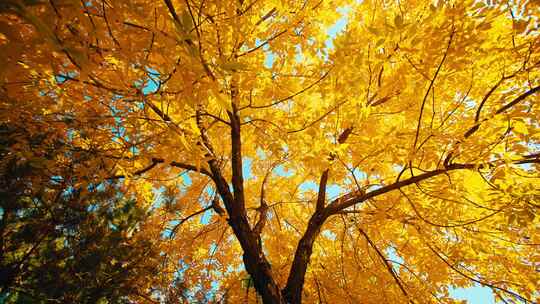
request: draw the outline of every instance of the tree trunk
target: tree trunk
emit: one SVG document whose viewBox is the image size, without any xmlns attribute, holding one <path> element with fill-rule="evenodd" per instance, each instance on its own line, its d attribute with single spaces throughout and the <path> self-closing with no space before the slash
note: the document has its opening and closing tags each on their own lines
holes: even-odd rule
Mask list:
<svg viewBox="0 0 540 304">
<path fill-rule="evenodd" d="M 324 222 L 328 216 L 324 211 L 319 212 L 317 211 L 309 220 L 307 229 L 303 236 L 299 241 L 291 269 L 289 275 L 286 286 L 283 290 L 282 293 L 287 303 L 298 304 L 302 302 L 302 294 L 306 271 L 309 264 L 314 243 Z"/>
</svg>

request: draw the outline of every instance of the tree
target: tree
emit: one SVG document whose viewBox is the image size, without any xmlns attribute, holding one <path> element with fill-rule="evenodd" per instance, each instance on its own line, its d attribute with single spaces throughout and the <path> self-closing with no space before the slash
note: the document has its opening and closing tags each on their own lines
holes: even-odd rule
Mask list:
<svg viewBox="0 0 540 304">
<path fill-rule="evenodd" d="M 78 150 L 90 152 L 96 157 L 90 167 L 74 173 L 89 183 L 115 178 L 122 182 L 122 192 L 152 203 L 151 191 L 163 191 L 169 197 L 156 212 L 171 241 L 164 251 L 180 259 L 170 264 L 180 278 L 183 297 L 190 301 L 255 301 L 258 296 L 265 303 L 451 302 L 449 287 L 486 286 L 504 303 L 538 301 L 540 224 L 538 214 L 539 112 L 536 107 L 539 88 L 540 49 L 537 1 L 495 3 L 491 1 L 259 1 L 76 1 L 6 1 L 0 5 L 3 55 L 2 84 L 4 91 L 1 120 L 25 126 L 29 121 L 21 118 L 32 114 L 53 128 L 58 120 L 75 122 L 65 130 Z M 27 102 L 9 102 L 17 96 L 32 96 Z M 346 22 L 346 28 L 336 35 L 332 29 Z"/>
<path fill-rule="evenodd" d="M 65 155 L 68 144 L 54 130 L 44 131 L 32 135 L 26 130 L 4 124 L 0 128 L 2 139 L 0 143 L 0 199 L 1 203 L 0 235 L 0 302 L 5 303 L 49 303 L 53 302 L 88 303 L 132 303 L 130 299 L 148 299 L 151 292 L 149 285 L 155 288 L 161 287 L 155 276 L 160 272 L 165 257 L 159 254 L 158 240 L 140 236 L 149 232 L 144 226 L 144 221 L 151 216 L 127 196 L 120 194 L 114 182 L 104 182 L 98 185 L 78 187 L 79 177 L 72 175 L 72 168 L 85 165 L 86 152 L 76 156 L 72 153 L 69 162 L 59 162 L 58 158 Z M 24 156 L 17 155 L 17 150 L 24 150 Z"/>
</svg>

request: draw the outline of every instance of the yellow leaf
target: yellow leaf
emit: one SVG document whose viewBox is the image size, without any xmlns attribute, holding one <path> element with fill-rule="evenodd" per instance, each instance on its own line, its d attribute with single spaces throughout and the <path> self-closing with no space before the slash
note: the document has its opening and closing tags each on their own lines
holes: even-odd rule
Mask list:
<svg viewBox="0 0 540 304">
<path fill-rule="evenodd" d="M 526 135 L 528 134 L 528 130 L 527 126 L 524 122 L 520 121 L 516 121 L 515 123 L 514 121 L 513 127 L 514 131 L 521 134 Z"/>
<path fill-rule="evenodd" d="M 121 61 L 117 59 L 113 56 L 111 55 L 109 55 L 105 57 L 105 60 L 106 62 L 115 66 L 119 66 L 121 62 Z"/>
<path fill-rule="evenodd" d="M 180 141 L 186 150 L 190 151 L 192 148 L 191 146 L 186 139 L 184 135 L 180 135 Z"/>
<path fill-rule="evenodd" d="M 227 99 L 226 95 L 225 95 L 218 91 L 218 89 L 214 87 L 212 87 L 211 90 L 213 94 L 212 93 L 213 96 L 221 107 L 222 108 L 226 110 L 232 110 L 232 107 L 230 103 Z"/>
</svg>

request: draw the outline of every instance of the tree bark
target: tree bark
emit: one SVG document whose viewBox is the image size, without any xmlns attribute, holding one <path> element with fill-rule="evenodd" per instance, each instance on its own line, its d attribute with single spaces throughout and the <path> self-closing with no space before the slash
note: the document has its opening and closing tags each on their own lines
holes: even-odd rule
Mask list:
<svg viewBox="0 0 540 304">
<path fill-rule="evenodd" d="M 319 211 L 316 211 L 310 219 L 306 231 L 298 243 L 293 262 L 286 285 L 282 292 L 283 296 L 287 303 L 295 303 L 293 304 L 301 303 L 302 299 L 302 293 L 305 279 L 305 275 L 310 262 L 313 246 L 316 239 L 324 222 L 328 218 L 329 214 L 323 210 Z"/>
<path fill-rule="evenodd" d="M 226 208 L 229 217 L 228 222 L 240 244 L 243 251 L 243 261 L 247 271 L 253 280 L 256 291 L 261 295 L 264 304 L 285 304 L 280 289 L 272 274 L 271 267 L 263 252 L 260 237 L 250 226 L 245 207 L 245 202 L 243 184 L 241 143 L 240 120 L 237 114 L 235 105 L 233 103 L 233 112 L 228 113 L 231 120 L 231 140 L 232 186 L 234 193 L 231 193 L 228 183 L 223 176 L 218 165 L 215 160 L 210 160 L 209 163 L 213 179 Z"/>
</svg>

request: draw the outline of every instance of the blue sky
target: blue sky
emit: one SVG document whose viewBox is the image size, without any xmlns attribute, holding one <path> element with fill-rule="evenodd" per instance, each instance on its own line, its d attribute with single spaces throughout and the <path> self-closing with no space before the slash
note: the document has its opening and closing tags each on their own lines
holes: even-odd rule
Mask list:
<svg viewBox="0 0 540 304">
<path fill-rule="evenodd" d="M 489 288 L 476 285 L 476 286 L 468 288 L 450 288 L 450 294 L 453 298 L 462 300 L 466 300 L 470 303 L 479 304 L 494 304 L 495 302 L 494 296 Z"/>
</svg>

